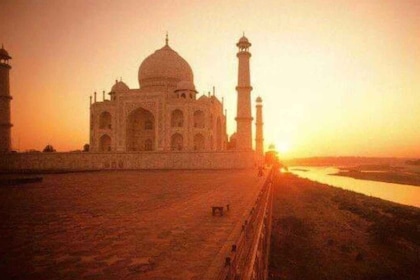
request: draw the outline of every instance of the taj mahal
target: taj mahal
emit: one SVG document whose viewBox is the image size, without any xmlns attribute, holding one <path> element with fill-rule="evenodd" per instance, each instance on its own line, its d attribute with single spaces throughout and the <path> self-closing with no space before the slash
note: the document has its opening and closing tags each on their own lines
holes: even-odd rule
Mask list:
<svg viewBox="0 0 420 280">
<path fill-rule="evenodd" d="M 2 169 L 86 169 L 109 168 L 135 169 L 172 168 L 245 168 L 261 164 L 263 159 L 263 139 L 262 100 L 259 96 L 256 100 L 255 137 L 255 152 L 252 147 L 252 124 L 254 120 L 251 114 L 250 52 L 251 42 L 243 35 L 237 43 L 238 73 L 237 93 L 236 132 L 229 137 L 226 130 L 226 111 L 222 100 L 210 93 L 199 96 L 194 83 L 194 75 L 189 63 L 170 47 L 167 34 L 164 46 L 145 58 L 140 65 L 138 72 L 139 88 L 130 88 L 121 80 L 116 80 L 107 97 L 104 91 L 100 101 L 96 92 L 90 98 L 90 132 L 88 153 L 55 153 L 31 155 L 29 154 L 11 153 L 11 129 L 9 72 L 11 68 L 9 61 L 11 57 L 3 47 L 0 51 L 0 104 L 1 108 L 0 125 L 0 150 L 4 156 L 8 158 L 8 164 L 0 164 Z"/>
</svg>

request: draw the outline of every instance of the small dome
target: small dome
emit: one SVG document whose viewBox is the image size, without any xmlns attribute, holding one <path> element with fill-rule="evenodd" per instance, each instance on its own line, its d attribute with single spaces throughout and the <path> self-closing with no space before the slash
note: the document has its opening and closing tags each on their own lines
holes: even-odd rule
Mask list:
<svg viewBox="0 0 420 280">
<path fill-rule="evenodd" d="M 252 45 L 251 44 L 248 39 L 248 38 L 243 35 L 239 40 L 239 41 L 236 45 L 238 46 L 236 47 L 243 48 L 248 48 Z"/>
<path fill-rule="evenodd" d="M 129 88 L 124 82 L 120 81 L 118 81 L 116 80 L 114 85 L 112 87 L 111 92 L 120 92 L 129 90 Z"/>
<path fill-rule="evenodd" d="M 177 84 L 177 87 L 175 91 L 178 91 L 185 90 L 197 92 L 193 83 L 194 82 L 188 81 L 182 81 Z"/>
<path fill-rule="evenodd" d="M 3 44 L 0 50 L 0 59 L 11 59 L 11 58 L 7 51 L 5 50 Z"/>
<path fill-rule="evenodd" d="M 262 99 L 259 95 L 256 99 L 257 104 L 258 103 L 262 103 Z"/>
<path fill-rule="evenodd" d="M 211 101 L 209 97 L 207 95 L 203 95 L 199 97 L 198 100 L 198 101 L 203 102 L 207 102 Z"/>
<path fill-rule="evenodd" d="M 156 51 L 145 59 L 142 63 L 139 68 L 138 76 L 140 87 L 151 86 L 165 82 L 170 81 L 175 84 L 181 81 L 193 82 L 193 73 L 191 68 L 185 59 L 167 45 L 164 46 L 164 47 Z"/>
<path fill-rule="evenodd" d="M 239 43 L 245 43 L 243 42 L 249 43 L 249 41 L 247 37 L 243 36 L 242 36 L 239 41 Z"/>
</svg>

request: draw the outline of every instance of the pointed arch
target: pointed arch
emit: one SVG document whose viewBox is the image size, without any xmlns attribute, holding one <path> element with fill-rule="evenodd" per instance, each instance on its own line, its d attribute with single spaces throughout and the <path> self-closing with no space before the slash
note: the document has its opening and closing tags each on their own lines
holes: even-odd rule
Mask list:
<svg viewBox="0 0 420 280">
<path fill-rule="evenodd" d="M 178 109 L 175 109 L 171 114 L 171 127 L 183 127 L 184 125 L 184 116 L 182 111 Z"/>
<path fill-rule="evenodd" d="M 99 150 L 102 152 L 107 152 L 111 151 L 112 148 L 111 147 L 112 142 L 111 141 L 111 137 L 109 135 L 105 134 L 101 136 L 99 140 Z"/>
<path fill-rule="evenodd" d="M 205 121 L 204 112 L 200 110 L 196 110 L 193 115 L 194 127 L 197 128 L 204 128 L 205 126 Z"/>
<path fill-rule="evenodd" d="M 150 150 L 155 150 L 155 118 L 151 112 L 140 107 L 130 113 L 127 118 L 126 127 L 126 151 L 143 151 L 147 149 Z M 146 145 L 146 140 L 151 140 L 151 145 Z"/>
<path fill-rule="evenodd" d="M 194 150 L 201 151 L 201 150 L 205 150 L 205 140 L 204 136 L 200 133 L 199 133 L 194 136 Z"/>
<path fill-rule="evenodd" d="M 144 150 L 147 151 L 152 151 L 153 149 L 153 141 L 150 139 L 146 139 L 144 145 Z"/>
<path fill-rule="evenodd" d="M 171 136 L 171 150 L 175 151 L 179 151 L 183 150 L 183 136 L 181 135 L 182 134 L 176 133 Z"/>
</svg>

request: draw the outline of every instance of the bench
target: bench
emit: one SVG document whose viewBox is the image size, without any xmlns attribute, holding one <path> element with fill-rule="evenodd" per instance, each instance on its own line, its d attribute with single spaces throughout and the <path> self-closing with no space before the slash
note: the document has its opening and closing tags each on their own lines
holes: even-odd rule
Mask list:
<svg viewBox="0 0 420 280">
<path fill-rule="evenodd" d="M 212 206 L 212 216 L 214 216 L 218 213 L 221 216 L 225 215 L 224 214 L 224 206 Z M 230 205 L 228 204 L 226 204 L 226 211 L 229 211 L 230 209 Z"/>
</svg>

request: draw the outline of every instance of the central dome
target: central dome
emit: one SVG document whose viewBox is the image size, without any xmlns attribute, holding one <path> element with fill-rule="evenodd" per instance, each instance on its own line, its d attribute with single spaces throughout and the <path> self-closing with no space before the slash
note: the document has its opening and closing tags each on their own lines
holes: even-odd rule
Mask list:
<svg viewBox="0 0 420 280">
<path fill-rule="evenodd" d="M 143 87 L 157 85 L 162 85 L 162 83 L 168 82 L 175 85 L 181 81 L 188 81 L 193 82 L 193 73 L 191 68 L 187 61 L 181 57 L 178 53 L 173 50 L 166 44 L 164 47 L 156 51 L 145 59 L 140 66 L 138 76 L 140 87 Z"/>
</svg>

